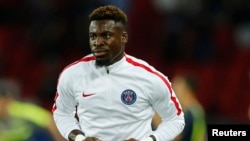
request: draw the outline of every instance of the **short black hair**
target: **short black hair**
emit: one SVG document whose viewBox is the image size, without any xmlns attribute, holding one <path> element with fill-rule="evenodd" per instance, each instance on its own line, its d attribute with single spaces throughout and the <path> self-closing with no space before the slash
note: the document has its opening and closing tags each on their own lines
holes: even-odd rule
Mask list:
<svg viewBox="0 0 250 141">
<path fill-rule="evenodd" d="M 108 5 L 104 6 L 101 6 L 92 11 L 92 12 L 89 16 L 90 21 L 97 20 L 101 20 L 110 19 L 115 21 L 116 22 L 120 22 L 125 25 L 126 25 L 128 20 L 127 21 L 127 16 L 121 9 L 116 6 L 112 5 Z"/>
</svg>

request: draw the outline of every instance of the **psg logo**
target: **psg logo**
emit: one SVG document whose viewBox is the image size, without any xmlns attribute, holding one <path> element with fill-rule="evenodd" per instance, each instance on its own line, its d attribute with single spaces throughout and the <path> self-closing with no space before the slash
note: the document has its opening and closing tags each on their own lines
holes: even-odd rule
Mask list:
<svg viewBox="0 0 250 141">
<path fill-rule="evenodd" d="M 124 104 L 129 105 L 133 104 L 133 102 L 134 104 L 137 98 L 137 95 L 136 94 L 133 90 L 127 89 L 128 90 L 124 90 L 121 95 L 121 100 Z"/>
</svg>

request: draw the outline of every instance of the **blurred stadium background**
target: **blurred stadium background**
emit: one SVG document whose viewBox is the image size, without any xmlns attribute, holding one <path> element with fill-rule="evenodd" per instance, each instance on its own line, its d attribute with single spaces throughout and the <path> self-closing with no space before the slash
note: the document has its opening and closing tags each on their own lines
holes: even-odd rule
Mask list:
<svg viewBox="0 0 250 141">
<path fill-rule="evenodd" d="M 88 15 L 91 10 L 97 6 L 105 4 L 114 4 L 121 7 L 128 14 L 129 22 L 128 28 L 129 36 L 129 42 L 127 46 L 127 53 L 131 54 L 140 58 L 144 59 L 171 78 L 176 74 L 184 72 L 191 72 L 197 75 L 199 79 L 199 88 L 198 97 L 205 109 L 207 119 L 209 123 L 249 123 L 248 111 L 250 107 L 250 12 L 250 0 L 0 0 L 0 78 L 12 78 L 17 80 L 22 86 L 22 97 L 35 102 L 40 105 L 50 110 L 52 105 L 58 76 L 63 67 L 89 53 L 88 40 Z"/>
</svg>

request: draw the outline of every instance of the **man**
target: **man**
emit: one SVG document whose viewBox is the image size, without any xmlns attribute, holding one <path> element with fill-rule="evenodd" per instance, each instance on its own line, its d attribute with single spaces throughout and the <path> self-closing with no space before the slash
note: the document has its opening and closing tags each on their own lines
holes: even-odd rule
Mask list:
<svg viewBox="0 0 250 141">
<path fill-rule="evenodd" d="M 162 141 L 173 140 L 177 135 L 181 133 L 184 127 L 184 117 L 181 106 L 172 89 L 168 78 L 144 61 L 136 58 L 125 53 L 125 46 L 128 40 L 128 36 L 126 29 L 127 18 L 123 11 L 112 5 L 98 7 L 90 15 L 89 38 L 90 47 L 92 54 L 88 55 L 77 61 L 67 66 L 62 72 L 59 77 L 55 99 L 55 103 L 53 107 L 54 120 L 61 134 L 70 141 Z M 156 131 L 152 131 L 151 124 L 152 118 L 155 112 L 159 113 L 162 121 Z"/>
<path fill-rule="evenodd" d="M 185 114 L 185 127 L 182 133 L 175 138 L 174 141 L 205 141 L 207 140 L 206 129 L 207 128 L 206 123 L 205 113 L 203 107 L 198 100 L 196 96 L 198 87 L 198 83 L 196 78 L 193 75 L 189 74 L 179 74 L 175 76 L 174 75 L 172 83 L 173 87 L 173 88 L 182 106 L 183 110 Z M 161 123 L 161 119 L 160 119 L 158 114 L 155 114 L 152 124 L 153 125 L 153 129 L 156 129 L 159 124 Z"/>
<path fill-rule="evenodd" d="M 64 141 L 65 139 L 61 136 L 56 127 L 51 113 L 47 110 L 35 104 L 30 102 L 26 102 L 20 99 L 19 100 L 20 93 L 19 86 L 17 82 L 13 80 L 7 79 L 0 79 L 0 141 L 45 141 L 43 140 L 50 141 Z"/>
<path fill-rule="evenodd" d="M 206 131 L 207 126 L 206 125 L 206 121 L 204 109 L 202 105 L 196 97 L 198 89 L 198 81 L 194 75 L 190 74 L 178 74 L 180 75 L 176 75 L 173 79 L 173 88 L 175 91 L 178 98 L 179 99 L 185 114 L 185 125 L 186 125 L 183 131 L 175 140 L 176 141 L 205 141 L 207 140 Z"/>
</svg>

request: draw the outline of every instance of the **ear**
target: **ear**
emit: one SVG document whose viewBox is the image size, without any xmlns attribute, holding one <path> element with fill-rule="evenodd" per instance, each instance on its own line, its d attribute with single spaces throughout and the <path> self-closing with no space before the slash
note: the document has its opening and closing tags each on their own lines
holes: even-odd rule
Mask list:
<svg viewBox="0 0 250 141">
<path fill-rule="evenodd" d="M 122 35 L 122 41 L 123 43 L 127 43 L 128 41 L 128 36 L 127 32 L 123 32 Z"/>
</svg>

